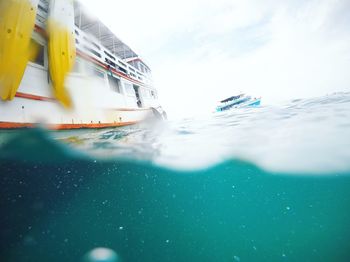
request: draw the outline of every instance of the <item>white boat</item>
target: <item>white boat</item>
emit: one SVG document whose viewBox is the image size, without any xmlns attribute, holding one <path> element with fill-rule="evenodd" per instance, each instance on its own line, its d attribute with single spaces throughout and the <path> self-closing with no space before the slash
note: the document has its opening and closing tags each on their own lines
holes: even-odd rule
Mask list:
<svg viewBox="0 0 350 262">
<path fill-rule="evenodd" d="M 33 127 L 38 123 L 46 125 L 52 129 L 100 128 L 121 126 L 133 124 L 151 117 L 163 118 L 167 115 L 159 104 L 157 91 L 153 86 L 150 69 L 143 59 L 121 40 L 105 25 L 98 19 L 88 14 L 80 3 L 72 0 L 9 0 L 1 2 L 0 13 L 5 19 L 0 20 L 0 92 L 0 129 Z M 36 56 L 29 55 L 34 45 L 37 52 Z M 15 20 L 15 16 L 23 18 Z"/>
<path fill-rule="evenodd" d="M 219 102 L 218 106 L 216 108 L 216 112 L 220 112 L 228 110 L 233 108 L 252 107 L 259 106 L 261 102 L 261 98 L 253 98 L 244 94 L 240 94 L 238 95 L 229 97 Z"/>
</svg>

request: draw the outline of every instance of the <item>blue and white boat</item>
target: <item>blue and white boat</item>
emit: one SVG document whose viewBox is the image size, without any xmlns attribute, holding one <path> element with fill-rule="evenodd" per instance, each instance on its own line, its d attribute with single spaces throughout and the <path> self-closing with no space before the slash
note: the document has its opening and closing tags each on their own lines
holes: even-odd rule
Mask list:
<svg viewBox="0 0 350 262">
<path fill-rule="evenodd" d="M 241 94 L 239 95 L 230 97 L 220 101 L 219 105 L 216 107 L 216 111 L 219 112 L 228 110 L 234 108 L 250 107 L 254 107 L 259 106 L 261 102 L 261 98 L 253 98 L 250 96 L 246 96 L 245 94 Z"/>
</svg>

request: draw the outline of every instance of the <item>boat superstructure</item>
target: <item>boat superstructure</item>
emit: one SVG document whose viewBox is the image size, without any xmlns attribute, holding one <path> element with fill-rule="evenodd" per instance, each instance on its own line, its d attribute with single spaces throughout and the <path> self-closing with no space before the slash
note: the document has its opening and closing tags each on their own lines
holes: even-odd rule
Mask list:
<svg viewBox="0 0 350 262">
<path fill-rule="evenodd" d="M 219 104 L 216 108 L 216 111 L 219 112 L 228 110 L 234 108 L 251 107 L 255 106 L 259 106 L 261 102 L 261 98 L 253 98 L 244 94 L 240 94 L 238 95 L 229 97 L 219 102 Z"/>
<path fill-rule="evenodd" d="M 36 55 L 26 65 L 24 74 L 17 89 L 15 90 L 13 99 L 0 100 L 0 129 L 9 128 L 30 127 L 38 123 L 43 123 L 54 129 L 95 128 L 121 126 L 135 123 L 152 116 L 163 117 L 165 113 L 159 104 L 157 91 L 153 86 L 150 67 L 131 48 L 122 41 L 105 25 L 98 19 L 88 14 L 80 3 L 75 1 L 68 13 L 66 20 L 72 15 L 72 25 L 63 36 L 54 30 L 61 30 L 60 26 L 52 26 L 51 19 L 57 6 L 58 11 L 69 10 L 61 7 L 64 1 L 73 3 L 71 0 L 37 0 L 35 24 L 31 36 L 31 44 L 37 47 Z M 70 46 L 68 36 L 73 38 L 74 44 Z M 71 71 L 69 62 L 74 59 Z M 21 59 L 14 55 L 11 59 Z M 63 15 L 57 14 L 58 20 Z M 65 83 L 61 84 L 63 75 Z M 65 75 L 65 70 L 70 72 Z"/>
</svg>

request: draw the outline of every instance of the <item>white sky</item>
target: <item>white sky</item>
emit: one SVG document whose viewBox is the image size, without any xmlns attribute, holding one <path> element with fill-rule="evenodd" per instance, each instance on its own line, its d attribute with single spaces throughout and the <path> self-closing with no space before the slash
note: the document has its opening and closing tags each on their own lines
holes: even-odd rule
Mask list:
<svg viewBox="0 0 350 262">
<path fill-rule="evenodd" d="M 217 101 L 240 92 L 244 92 L 254 96 L 262 96 L 262 103 L 270 104 L 293 98 L 319 96 L 338 91 L 350 91 L 350 0 L 344 0 L 178 0 L 174 1 L 158 0 L 124 0 L 120 1 L 102 0 L 84 0 L 83 3 L 95 14 L 120 38 L 144 58 L 151 68 L 162 105 L 172 117 L 183 116 L 213 111 Z"/>
</svg>

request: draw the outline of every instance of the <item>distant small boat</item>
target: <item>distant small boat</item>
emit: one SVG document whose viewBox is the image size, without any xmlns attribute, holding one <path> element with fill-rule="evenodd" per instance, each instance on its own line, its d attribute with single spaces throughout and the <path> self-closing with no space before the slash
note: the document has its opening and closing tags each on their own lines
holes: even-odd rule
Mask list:
<svg viewBox="0 0 350 262">
<path fill-rule="evenodd" d="M 223 100 L 222 100 L 216 108 L 216 112 L 219 112 L 228 110 L 233 108 L 252 107 L 259 106 L 261 102 L 261 98 L 253 98 L 250 96 L 246 96 L 245 94 L 241 94 L 239 95 L 230 97 Z"/>
</svg>

